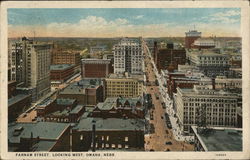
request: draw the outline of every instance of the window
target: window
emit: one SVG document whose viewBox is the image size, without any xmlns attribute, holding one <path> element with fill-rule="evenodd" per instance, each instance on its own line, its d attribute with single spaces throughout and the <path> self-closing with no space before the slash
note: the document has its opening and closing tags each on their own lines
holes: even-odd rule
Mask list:
<svg viewBox="0 0 250 160">
<path fill-rule="evenodd" d="M 125 137 L 125 142 L 128 142 L 128 137 Z"/>
<path fill-rule="evenodd" d="M 80 139 L 82 142 L 83 138 L 83 135 L 80 135 Z"/>
<path fill-rule="evenodd" d="M 109 141 L 109 136 L 108 137 L 107 135 L 106 140 Z"/>
</svg>

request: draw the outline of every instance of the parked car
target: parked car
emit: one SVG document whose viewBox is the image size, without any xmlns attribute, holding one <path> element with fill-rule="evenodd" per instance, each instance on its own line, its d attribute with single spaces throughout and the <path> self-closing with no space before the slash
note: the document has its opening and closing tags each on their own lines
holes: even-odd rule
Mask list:
<svg viewBox="0 0 250 160">
<path fill-rule="evenodd" d="M 164 144 L 168 145 L 172 145 L 172 142 L 170 141 L 168 141 Z"/>
</svg>

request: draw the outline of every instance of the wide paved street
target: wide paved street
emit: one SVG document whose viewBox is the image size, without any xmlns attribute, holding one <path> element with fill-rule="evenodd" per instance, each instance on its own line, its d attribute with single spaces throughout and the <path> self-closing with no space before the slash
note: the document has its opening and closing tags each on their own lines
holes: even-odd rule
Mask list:
<svg viewBox="0 0 250 160">
<path fill-rule="evenodd" d="M 153 120 L 150 120 L 150 123 L 154 124 L 155 132 L 152 134 L 147 135 L 149 136 L 145 136 L 145 150 L 148 151 L 152 150 L 155 151 L 192 151 L 194 146 L 190 144 L 183 141 L 176 141 L 173 135 L 173 133 L 171 129 L 167 128 L 165 120 L 165 109 L 163 109 L 159 89 L 157 85 L 155 85 L 155 74 L 152 67 L 148 56 L 146 59 L 146 71 L 148 75 L 148 79 L 151 85 L 146 87 L 147 93 L 150 93 L 152 97 L 152 101 L 154 106 L 155 107 L 148 112 L 153 112 Z M 158 97 L 160 98 L 156 98 L 155 93 L 160 96 Z M 173 144 L 166 144 L 166 142 L 169 142 Z M 170 106 L 165 106 L 168 107 Z"/>
</svg>

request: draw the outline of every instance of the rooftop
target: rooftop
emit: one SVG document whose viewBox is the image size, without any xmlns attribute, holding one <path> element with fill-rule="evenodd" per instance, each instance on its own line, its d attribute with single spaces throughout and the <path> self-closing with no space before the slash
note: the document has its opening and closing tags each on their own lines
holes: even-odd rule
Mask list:
<svg viewBox="0 0 250 160">
<path fill-rule="evenodd" d="M 127 73 L 123 74 L 118 74 L 112 73 L 114 74 L 109 74 L 108 78 L 111 79 L 133 79 L 144 80 L 144 75 L 132 74 L 125 74 Z"/>
<path fill-rule="evenodd" d="M 64 123 L 46 122 L 38 122 L 36 123 L 20 123 L 10 124 L 8 127 L 8 138 L 11 143 L 20 143 L 20 138 L 30 138 L 31 136 L 31 134 L 34 138 L 39 137 L 40 139 L 53 140 L 57 140 L 61 135 L 69 126 L 69 124 Z"/>
<path fill-rule="evenodd" d="M 199 134 L 197 133 L 197 129 L 196 127 L 192 127 L 195 133 L 199 140 L 202 144 L 206 151 L 242 151 L 242 130 L 230 129 L 212 129 L 207 132 L 203 134 Z"/>
<path fill-rule="evenodd" d="M 50 70 L 65 70 L 74 66 L 74 64 L 57 64 L 53 65 L 50 65 Z"/>
<path fill-rule="evenodd" d="M 81 105 L 77 105 L 76 107 L 71 110 L 70 114 L 76 114 L 81 110 L 83 110 L 81 109 L 85 106 Z"/>
<path fill-rule="evenodd" d="M 85 94 L 85 89 L 88 88 L 95 88 L 101 85 L 102 85 L 102 83 L 101 79 L 83 79 L 79 81 L 71 84 L 65 88 L 59 93 L 62 94 Z"/>
<path fill-rule="evenodd" d="M 33 151 L 50 151 L 52 147 L 56 144 L 56 141 L 52 141 L 42 140 L 43 141 L 38 141 L 38 143 L 34 144 L 33 149 Z"/>
<path fill-rule="evenodd" d="M 56 103 L 59 105 L 70 105 L 75 104 L 73 103 L 77 100 L 75 99 L 70 99 L 58 98 L 57 100 L 56 98 Z"/>
<path fill-rule="evenodd" d="M 96 126 L 96 130 L 99 131 L 106 130 L 104 131 L 122 130 L 144 130 L 145 123 L 143 119 L 129 119 L 111 118 L 104 119 L 100 118 L 96 118 L 88 117 L 89 118 L 81 119 L 79 123 L 74 129 L 81 131 L 91 131 L 92 129 L 93 119 L 95 122 Z"/>
<path fill-rule="evenodd" d="M 21 94 L 19 94 L 13 97 L 8 99 L 8 106 L 10 106 L 28 97 L 32 95 Z"/>
</svg>

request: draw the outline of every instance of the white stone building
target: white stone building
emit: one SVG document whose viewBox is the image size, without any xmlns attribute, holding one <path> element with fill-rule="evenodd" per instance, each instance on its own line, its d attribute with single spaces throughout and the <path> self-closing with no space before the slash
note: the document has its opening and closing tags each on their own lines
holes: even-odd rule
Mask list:
<svg viewBox="0 0 250 160">
<path fill-rule="evenodd" d="M 177 94 L 175 98 L 175 104 L 177 108 L 177 115 L 182 132 L 187 133 L 191 132 L 191 126 L 200 124 L 202 122 L 202 118 L 205 118 L 205 125 L 208 127 L 220 126 L 233 127 L 237 126 L 237 113 L 236 109 L 238 104 L 238 100 L 239 96 L 237 94 L 221 91 L 223 90 L 213 90 L 211 85 L 195 85 L 193 89 L 177 88 Z"/>
<path fill-rule="evenodd" d="M 143 51 L 142 44 L 141 40 L 137 39 L 123 38 L 119 43 L 113 46 L 114 62 L 114 73 L 118 74 L 122 74 L 125 72 L 131 73 L 132 74 L 143 74 L 145 66 L 144 65 L 144 55 Z"/>
</svg>

